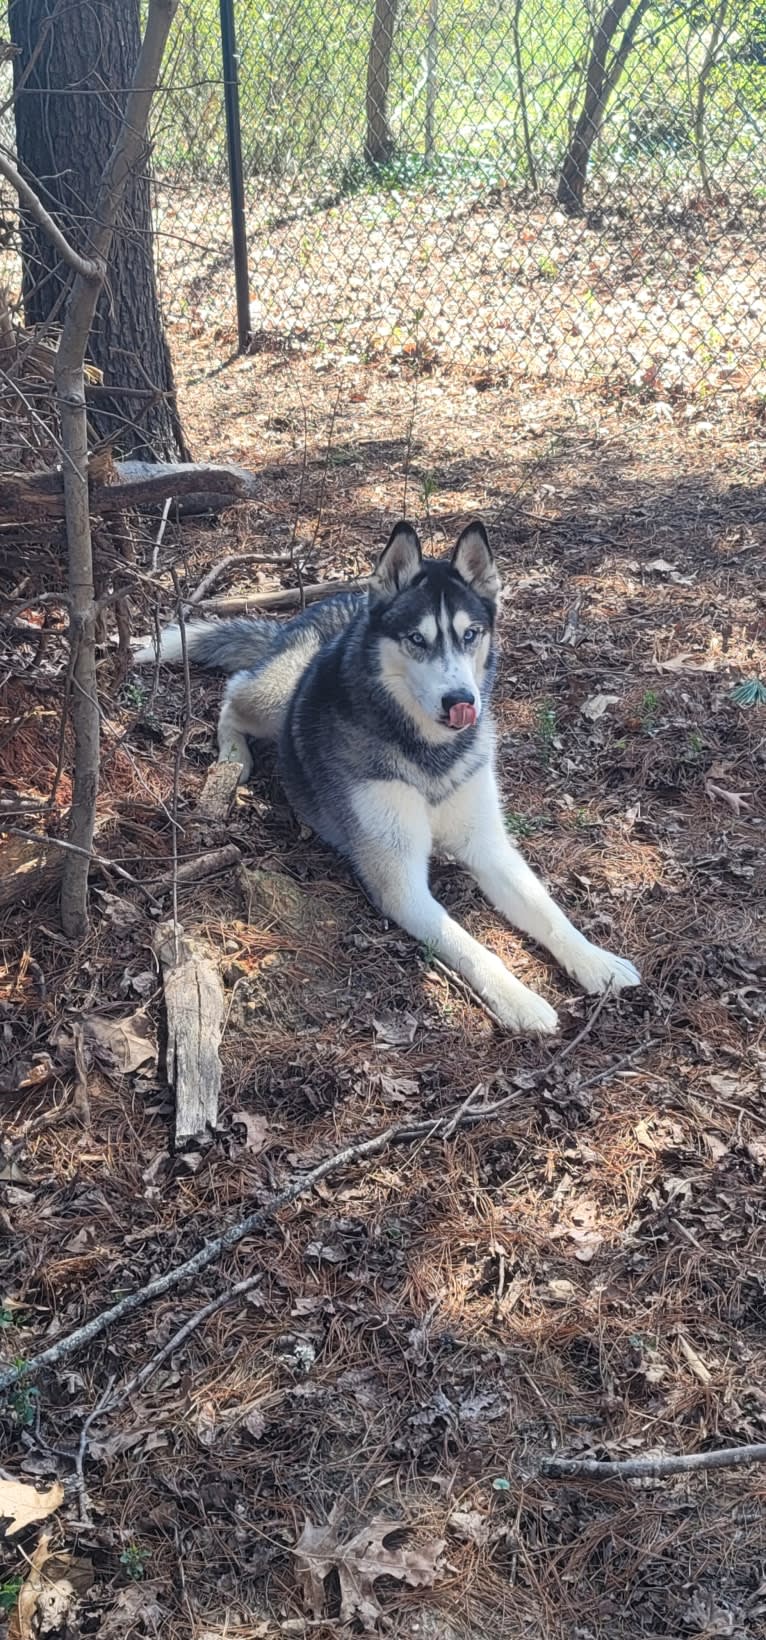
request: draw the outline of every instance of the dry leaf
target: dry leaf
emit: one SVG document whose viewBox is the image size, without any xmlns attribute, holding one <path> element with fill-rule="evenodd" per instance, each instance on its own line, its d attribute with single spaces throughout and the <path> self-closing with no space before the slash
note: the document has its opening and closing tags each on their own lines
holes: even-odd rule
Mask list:
<svg viewBox="0 0 766 1640">
<path fill-rule="evenodd" d="M 38 1603 L 43 1586 L 42 1569 L 49 1557 L 49 1536 L 43 1533 L 29 1560 L 29 1572 L 19 1592 L 16 1605 L 10 1616 L 8 1632 L 8 1640 L 32 1640 Z"/>
<path fill-rule="evenodd" d="M 235 1111 L 231 1118 L 232 1126 L 236 1125 L 244 1128 L 246 1136 L 243 1145 L 236 1147 L 241 1150 L 248 1150 L 256 1155 L 266 1148 L 270 1139 L 270 1128 L 265 1117 L 244 1111 Z"/>
<path fill-rule="evenodd" d="M 0 1519 L 8 1522 L 5 1528 L 5 1535 L 10 1537 L 31 1523 L 44 1519 L 60 1507 L 64 1499 L 64 1489 L 57 1481 L 45 1492 L 40 1492 L 34 1486 L 14 1480 L 0 1479 Z"/>
<path fill-rule="evenodd" d="M 645 1118 L 641 1118 L 634 1129 L 634 1135 L 638 1144 L 647 1149 L 653 1152 L 656 1150 L 657 1146 L 649 1130 L 647 1122 Z"/>
<path fill-rule="evenodd" d="M 167 1619 L 156 1599 L 156 1589 L 145 1583 L 134 1583 L 120 1590 L 114 1605 L 97 1631 L 96 1640 L 119 1640 L 137 1634 L 139 1622 L 145 1635 L 159 1635 L 167 1624 Z"/>
<path fill-rule="evenodd" d="M 547 1291 L 552 1298 L 559 1302 L 565 1302 L 572 1298 L 576 1295 L 576 1289 L 574 1285 L 571 1281 L 564 1279 L 557 1279 L 555 1278 L 548 1281 L 547 1286 Z"/>
<path fill-rule="evenodd" d="M 123 932 L 145 922 L 145 914 L 142 909 L 123 896 L 119 896 L 105 891 L 97 891 L 99 901 L 105 917 L 117 932 Z"/>
<path fill-rule="evenodd" d="M 251 1409 L 245 1416 L 243 1420 L 244 1427 L 256 1441 L 261 1439 L 267 1427 L 267 1422 L 263 1414 L 257 1406 Z"/>
<path fill-rule="evenodd" d="M 373 1632 L 383 1614 L 373 1585 L 379 1577 L 389 1577 L 413 1587 L 432 1587 L 439 1572 L 439 1561 L 445 1547 L 445 1540 L 434 1540 L 412 1547 L 385 1548 L 385 1540 L 404 1530 L 398 1521 L 378 1516 L 346 1542 L 340 1542 L 337 1529 L 342 1507 L 339 1503 L 334 1508 L 326 1525 L 317 1527 L 308 1517 L 293 1551 L 299 1562 L 305 1600 L 315 1619 L 324 1616 L 325 1597 L 324 1580 L 334 1570 L 338 1575 L 341 1598 L 340 1618 L 342 1622 L 359 1621 L 365 1632 Z"/>
<path fill-rule="evenodd" d="M 692 672 L 707 673 L 716 671 L 717 664 L 715 660 L 702 660 L 696 659 L 691 652 L 685 652 L 664 661 L 654 660 L 652 664 L 653 668 L 661 672 Z"/>
<path fill-rule="evenodd" d="M 210 1449 L 214 1444 L 218 1428 L 215 1408 L 211 1400 L 201 1404 L 197 1410 L 195 1425 L 197 1437 L 202 1445 Z"/>
<path fill-rule="evenodd" d="M 589 697 L 580 707 L 581 714 L 591 721 L 595 722 L 603 716 L 610 705 L 619 703 L 620 697 L 613 694 L 598 693 Z"/>
<path fill-rule="evenodd" d="M 374 1029 L 379 1043 L 390 1046 L 406 1046 L 413 1042 L 417 1031 L 419 1022 L 411 1013 L 404 1013 L 393 1018 L 373 1020 Z"/>
<path fill-rule="evenodd" d="M 135 1071 L 149 1060 L 156 1063 L 157 1057 L 157 1045 L 152 1032 L 152 1027 L 144 1009 L 140 1009 L 131 1015 L 121 1019 L 111 1019 L 94 1015 L 84 1016 L 83 1031 L 85 1043 L 108 1073 L 126 1075 Z"/>
<path fill-rule="evenodd" d="M 454 1511 L 449 1518 L 449 1525 L 461 1539 L 474 1543 L 478 1547 L 484 1547 L 489 1540 L 490 1530 L 490 1524 L 487 1518 L 478 1511 L 473 1509 Z"/>
<path fill-rule="evenodd" d="M 581 1262 L 585 1263 L 590 1262 L 603 1243 L 603 1237 L 597 1230 L 590 1228 L 571 1227 L 567 1232 L 568 1238 L 575 1243 L 575 1257 Z"/>
<path fill-rule="evenodd" d="M 712 798 L 717 798 L 726 803 L 738 819 L 749 804 L 750 793 L 730 791 L 716 785 L 708 779 L 705 784 L 706 793 Z"/>
<path fill-rule="evenodd" d="M 712 1374 L 683 1333 L 679 1331 L 677 1335 L 680 1348 L 691 1370 L 700 1383 L 707 1387 L 712 1381 Z"/>
</svg>

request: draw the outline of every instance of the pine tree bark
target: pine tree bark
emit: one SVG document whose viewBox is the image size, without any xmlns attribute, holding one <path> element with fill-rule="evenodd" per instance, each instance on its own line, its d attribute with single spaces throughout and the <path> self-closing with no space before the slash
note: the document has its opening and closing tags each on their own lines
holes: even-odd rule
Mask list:
<svg viewBox="0 0 766 1640">
<path fill-rule="evenodd" d="M 114 146 L 140 49 L 139 0 L 8 0 L 10 39 L 18 49 L 15 59 L 17 152 L 23 173 L 35 184 L 42 201 L 71 243 L 86 256 L 91 255 L 89 220 L 105 162 Z M 123 453 L 141 459 L 185 460 L 189 456 L 176 406 L 173 370 L 161 318 L 153 263 L 149 177 L 143 164 L 128 183 L 116 230 L 106 286 L 99 300 L 89 345 L 89 356 L 102 371 L 109 395 L 101 393 L 88 418 L 101 437 L 110 440 Z M 23 296 L 27 323 L 37 325 L 61 320 L 73 275 L 42 228 L 22 209 Z"/>
</svg>

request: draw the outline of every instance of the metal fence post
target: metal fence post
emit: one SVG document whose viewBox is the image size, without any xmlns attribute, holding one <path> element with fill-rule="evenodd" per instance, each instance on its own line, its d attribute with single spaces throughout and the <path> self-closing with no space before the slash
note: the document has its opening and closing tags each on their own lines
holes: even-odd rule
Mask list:
<svg viewBox="0 0 766 1640">
<path fill-rule="evenodd" d="M 219 0 L 224 86 L 227 144 L 237 311 L 238 347 L 240 352 L 247 351 L 251 337 L 248 254 L 247 243 L 239 93 L 239 57 L 237 52 L 234 13 L 234 0 Z"/>
</svg>

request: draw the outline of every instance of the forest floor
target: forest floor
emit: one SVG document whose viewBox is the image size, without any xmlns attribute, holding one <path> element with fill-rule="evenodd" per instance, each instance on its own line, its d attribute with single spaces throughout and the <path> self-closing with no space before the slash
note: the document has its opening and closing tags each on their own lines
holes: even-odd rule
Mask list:
<svg viewBox="0 0 766 1640">
<path fill-rule="evenodd" d="M 339 862 L 295 825 L 265 757 L 238 798 L 228 830 L 248 866 L 269 874 L 270 904 L 250 897 L 232 872 L 178 891 L 179 920 L 220 959 L 227 1004 L 220 1120 L 207 1145 L 175 1155 L 152 917 L 140 892 L 94 870 L 93 931 L 77 949 L 59 931 L 54 887 L 34 889 L 2 919 L 0 996 L 5 1042 L 0 1208 L 5 1231 L 0 1346 L 6 1359 L 24 1359 L 184 1258 L 334 1151 L 397 1124 L 502 1100 L 494 1117 L 347 1165 L 190 1284 L 108 1330 L 56 1371 L 20 1382 L 2 1412 L 3 1476 L 66 1490 L 56 1514 L 3 1545 L 8 1633 L 246 1640 L 350 1635 L 365 1625 L 424 1640 L 629 1640 L 722 1635 L 757 1640 L 766 1622 L 764 1467 L 645 1481 L 550 1479 L 542 1466 L 554 1454 L 611 1458 L 694 1452 L 766 1439 L 766 941 L 764 917 L 765 711 L 732 698 L 742 681 L 765 677 L 766 440 L 758 398 L 602 383 L 564 388 L 431 360 L 398 344 L 373 360 L 282 349 L 233 360 L 231 336 L 207 331 L 185 344 L 179 330 L 176 361 L 194 454 L 245 463 L 259 476 L 259 500 L 215 525 L 169 528 L 156 560 L 161 619 L 173 616 L 172 564 L 186 593 L 228 555 L 284 553 L 294 539 L 306 582 L 364 573 L 404 508 L 440 551 L 474 513 L 487 521 L 506 584 L 497 708 L 500 777 L 511 831 L 576 922 L 641 967 L 643 985 L 599 1009 L 493 913 L 461 871 L 440 862 L 434 880 L 449 909 L 560 1009 L 561 1041 L 544 1045 L 510 1039 L 396 927 L 383 925 Z M 181 677 L 118 676 L 106 652 L 99 851 L 147 883 L 169 871 L 173 819 L 190 821 L 213 751 L 219 680 L 195 673 L 177 782 L 176 751 L 186 709 Z M 64 621 L 50 616 L 43 654 L 35 607 L 17 620 L 4 669 L 3 789 L 27 803 L 49 795 L 58 755 Z M 78 1028 L 136 1016 L 157 1051 L 123 1077 L 95 1053 L 78 1079 Z M 210 1299 L 257 1272 L 261 1282 L 192 1331 L 121 1410 L 91 1417 Z M 66 1621 L 23 1629 L 15 1594 L 35 1576 L 43 1590 L 72 1585 Z M 297 584 L 294 569 L 230 565 L 216 594 Z M 151 630 L 153 591 L 147 582 L 134 600 L 134 630 Z M 137 565 L 149 575 L 156 525 L 147 526 Z M 65 776 L 52 825 L 64 826 Z"/>
</svg>

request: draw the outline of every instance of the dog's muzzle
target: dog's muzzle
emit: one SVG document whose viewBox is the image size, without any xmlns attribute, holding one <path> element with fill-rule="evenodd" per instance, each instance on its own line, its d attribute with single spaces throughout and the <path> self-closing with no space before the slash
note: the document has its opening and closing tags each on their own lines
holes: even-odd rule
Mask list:
<svg viewBox="0 0 766 1640">
<path fill-rule="evenodd" d="M 477 714 L 474 695 L 468 689 L 445 694 L 442 698 L 443 721 L 452 729 L 459 730 L 475 725 L 477 719 Z"/>
</svg>

